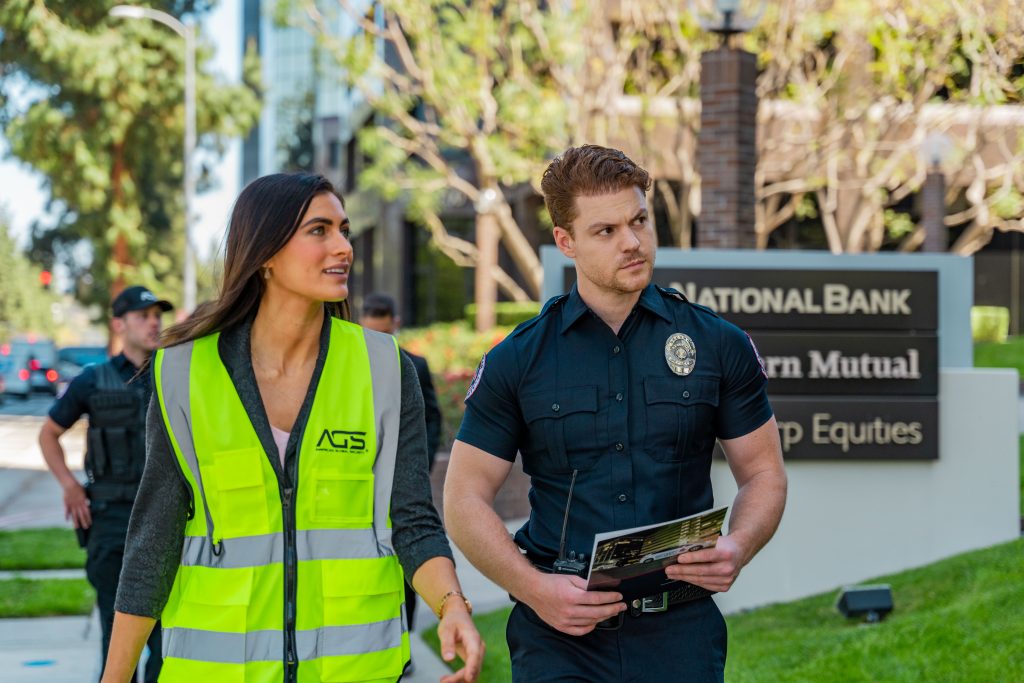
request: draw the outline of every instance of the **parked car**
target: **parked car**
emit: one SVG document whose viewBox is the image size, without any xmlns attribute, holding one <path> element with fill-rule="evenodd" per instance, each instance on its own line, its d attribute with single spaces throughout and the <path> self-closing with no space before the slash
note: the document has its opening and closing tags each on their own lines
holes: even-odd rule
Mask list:
<svg viewBox="0 0 1024 683">
<path fill-rule="evenodd" d="M 56 345 L 50 340 L 28 335 L 0 345 L 0 357 L 5 359 L 3 373 L 6 393 L 17 395 L 26 400 L 33 391 L 43 391 L 55 396 L 58 388 L 58 373 L 57 369 L 58 357 Z"/>
<path fill-rule="evenodd" d="M 65 385 L 75 378 L 86 366 L 105 362 L 108 358 L 106 346 L 71 346 L 58 349 L 58 381 L 61 385 Z"/>
</svg>

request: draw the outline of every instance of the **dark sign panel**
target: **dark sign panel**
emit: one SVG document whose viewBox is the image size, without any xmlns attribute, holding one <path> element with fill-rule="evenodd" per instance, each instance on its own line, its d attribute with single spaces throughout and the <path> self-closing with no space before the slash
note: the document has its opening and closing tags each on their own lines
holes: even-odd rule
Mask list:
<svg viewBox="0 0 1024 683">
<path fill-rule="evenodd" d="M 890 459 L 938 459 L 938 271 L 793 269 L 789 270 L 655 267 L 654 283 L 677 289 L 691 302 L 706 306 L 749 333 L 757 345 L 769 380 L 768 389 L 787 459 L 885 460 Z M 563 273 L 566 292 L 575 280 L 575 269 L 570 264 Z"/>
<path fill-rule="evenodd" d="M 882 395 L 935 396 L 938 388 L 938 338 L 933 335 L 898 334 L 814 333 L 788 333 L 757 331 L 750 333 L 757 347 L 769 378 L 769 392 L 772 396 L 788 394 Z"/>
<path fill-rule="evenodd" d="M 938 274 L 934 271 L 844 270 L 746 270 L 655 267 L 654 283 L 678 289 L 692 302 L 707 306 L 743 329 L 805 330 L 826 329 L 935 331 L 938 323 Z M 575 280 L 575 269 L 570 266 L 565 269 L 566 292 Z"/>
<path fill-rule="evenodd" d="M 785 459 L 826 459 L 849 460 L 872 459 L 938 459 L 938 402 L 934 399 L 832 399 L 825 401 L 809 397 L 796 398 L 780 397 L 772 399 L 783 447 Z"/>
</svg>

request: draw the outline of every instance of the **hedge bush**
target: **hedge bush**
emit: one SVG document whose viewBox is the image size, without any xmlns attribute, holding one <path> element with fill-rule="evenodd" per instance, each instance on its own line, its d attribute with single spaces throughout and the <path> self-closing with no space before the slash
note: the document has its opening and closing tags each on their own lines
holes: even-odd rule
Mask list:
<svg viewBox="0 0 1024 683">
<path fill-rule="evenodd" d="M 449 449 L 460 424 L 464 410 L 464 398 L 482 356 L 506 337 L 514 327 L 510 325 L 496 327 L 486 332 L 478 333 L 465 320 L 452 323 L 437 323 L 428 327 L 404 330 L 397 337 L 402 348 L 426 358 L 430 367 L 443 417 L 441 444 L 443 450 Z"/>
<path fill-rule="evenodd" d="M 499 302 L 495 304 L 496 324 L 500 326 L 513 326 L 537 316 L 541 309 L 541 303 L 533 301 L 525 302 Z M 477 304 L 467 304 L 464 309 L 465 320 L 470 325 L 475 325 Z"/>
<path fill-rule="evenodd" d="M 1009 308 L 993 306 L 972 306 L 970 310 L 970 317 L 973 341 L 977 343 L 982 342 L 992 342 L 1003 343 L 1007 341 L 1010 318 Z"/>
</svg>

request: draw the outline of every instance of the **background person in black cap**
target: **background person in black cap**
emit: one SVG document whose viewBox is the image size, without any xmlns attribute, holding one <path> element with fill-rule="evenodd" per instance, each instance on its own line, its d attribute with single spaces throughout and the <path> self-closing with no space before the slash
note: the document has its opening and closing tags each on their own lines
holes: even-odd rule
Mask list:
<svg viewBox="0 0 1024 683">
<path fill-rule="evenodd" d="M 102 629 L 102 655 L 105 663 L 111 632 L 115 600 L 129 518 L 145 460 L 145 417 L 151 394 L 150 373 L 137 373 L 159 344 L 162 314 L 174 307 L 141 285 L 122 290 L 112 303 L 113 329 L 121 338 L 124 350 L 107 362 L 87 367 L 70 384 L 66 392 L 55 401 L 39 434 L 39 443 L 47 465 L 62 487 L 66 517 L 71 520 L 87 552 L 86 571 L 89 580 L 96 590 Z M 84 487 L 69 470 L 59 438 L 84 414 L 89 414 L 85 464 L 89 482 Z M 144 677 L 145 683 L 156 683 L 161 663 L 160 631 L 157 627 L 148 641 L 150 655 Z"/>
<path fill-rule="evenodd" d="M 425 404 L 425 419 L 427 434 L 428 460 L 428 471 L 432 468 L 440 442 L 442 418 L 427 359 L 402 349 L 413 362 L 419 381 Z M 393 298 L 385 294 L 371 293 L 364 298 L 359 322 L 361 326 L 380 332 L 393 335 L 397 334 L 401 320 L 396 314 L 396 304 Z"/>
</svg>

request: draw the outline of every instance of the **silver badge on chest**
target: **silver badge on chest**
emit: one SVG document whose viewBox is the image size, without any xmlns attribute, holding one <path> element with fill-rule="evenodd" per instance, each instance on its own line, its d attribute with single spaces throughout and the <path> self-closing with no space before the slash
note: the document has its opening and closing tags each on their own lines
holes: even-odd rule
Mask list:
<svg viewBox="0 0 1024 683">
<path fill-rule="evenodd" d="M 690 374 L 694 369 L 696 360 L 696 349 L 693 341 L 688 335 L 681 333 L 676 333 L 667 338 L 665 345 L 665 356 L 667 364 L 675 375 L 685 376 Z"/>
</svg>

